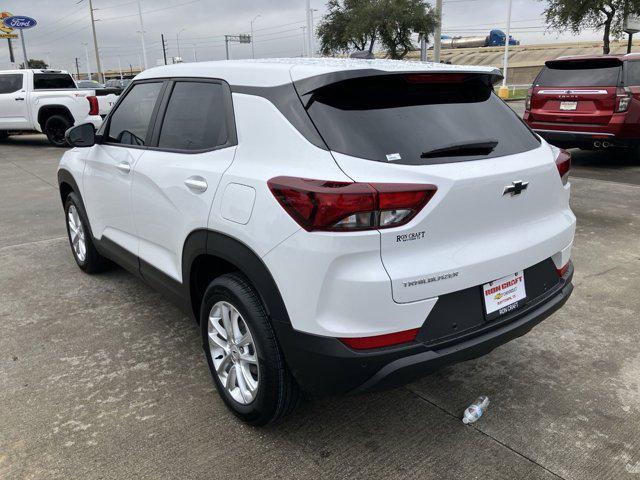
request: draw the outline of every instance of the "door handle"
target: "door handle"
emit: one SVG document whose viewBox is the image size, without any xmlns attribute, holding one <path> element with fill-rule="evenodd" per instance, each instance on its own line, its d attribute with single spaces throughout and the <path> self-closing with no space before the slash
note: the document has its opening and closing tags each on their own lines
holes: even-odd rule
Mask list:
<svg viewBox="0 0 640 480">
<path fill-rule="evenodd" d="M 23 97 L 17 97 L 16 96 L 15 101 L 23 101 L 26 99 Z"/>
<path fill-rule="evenodd" d="M 117 169 L 126 174 L 130 173 L 131 169 L 131 165 L 127 162 L 123 162 L 125 161 L 118 163 L 116 166 Z"/>
<path fill-rule="evenodd" d="M 190 190 L 201 193 L 206 191 L 208 187 L 207 181 L 203 177 L 197 176 L 193 176 L 188 178 L 184 182 L 185 186 L 187 186 Z"/>
</svg>

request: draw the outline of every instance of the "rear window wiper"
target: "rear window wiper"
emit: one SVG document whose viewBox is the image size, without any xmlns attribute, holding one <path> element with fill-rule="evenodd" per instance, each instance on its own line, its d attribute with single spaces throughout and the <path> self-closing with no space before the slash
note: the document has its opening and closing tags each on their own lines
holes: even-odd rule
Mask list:
<svg viewBox="0 0 640 480">
<path fill-rule="evenodd" d="M 495 149 L 499 142 L 498 140 L 492 139 L 485 139 L 483 140 L 479 140 L 453 144 L 426 151 L 421 154 L 419 158 L 433 158 L 460 155 L 469 156 L 477 156 L 487 155 Z"/>
</svg>

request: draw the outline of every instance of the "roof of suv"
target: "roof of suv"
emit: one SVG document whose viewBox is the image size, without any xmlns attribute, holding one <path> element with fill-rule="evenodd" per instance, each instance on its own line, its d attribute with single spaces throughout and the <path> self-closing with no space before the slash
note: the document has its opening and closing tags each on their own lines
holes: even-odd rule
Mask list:
<svg viewBox="0 0 640 480">
<path fill-rule="evenodd" d="M 266 59 L 218 61 L 177 64 L 157 67 L 146 70 L 137 76 L 135 80 L 168 77 L 197 77 L 222 78 L 232 85 L 255 86 L 264 87 L 281 85 L 306 78 L 343 71 L 366 70 L 376 70 L 382 72 L 456 72 L 482 73 L 501 77 L 500 71 L 493 67 L 443 64 L 379 59 L 369 60 L 342 58 L 283 58 L 281 59 Z"/>
<path fill-rule="evenodd" d="M 617 59 L 622 61 L 627 60 L 635 60 L 640 59 L 640 53 L 630 53 L 628 54 L 619 54 L 597 55 L 585 55 L 563 56 L 557 58 L 553 61 L 564 61 L 587 60 L 613 59 Z"/>
</svg>

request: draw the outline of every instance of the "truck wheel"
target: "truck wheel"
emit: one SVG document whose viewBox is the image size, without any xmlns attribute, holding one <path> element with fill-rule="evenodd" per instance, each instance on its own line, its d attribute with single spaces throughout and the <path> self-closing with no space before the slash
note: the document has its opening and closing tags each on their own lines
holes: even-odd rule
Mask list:
<svg viewBox="0 0 640 480">
<path fill-rule="evenodd" d="M 201 307 L 200 319 L 204 351 L 214 382 L 223 401 L 236 416 L 245 422 L 257 426 L 276 421 L 289 413 L 296 407 L 299 397 L 299 388 L 286 364 L 267 315 L 259 297 L 246 277 L 235 273 L 223 275 L 211 282 L 204 295 Z"/>
<path fill-rule="evenodd" d="M 66 130 L 72 126 L 72 124 L 67 117 L 59 115 L 53 115 L 47 119 L 44 125 L 44 132 L 51 144 L 57 147 L 68 147 L 65 137 Z"/>
</svg>

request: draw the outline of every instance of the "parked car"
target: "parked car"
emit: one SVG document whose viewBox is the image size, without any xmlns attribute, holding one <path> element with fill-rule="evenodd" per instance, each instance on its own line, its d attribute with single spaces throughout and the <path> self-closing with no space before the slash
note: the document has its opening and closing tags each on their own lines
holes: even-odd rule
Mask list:
<svg viewBox="0 0 640 480">
<path fill-rule="evenodd" d="M 99 103 L 94 91 L 88 90 L 78 91 L 72 77 L 67 72 L 54 70 L 0 70 L 0 141 L 11 134 L 36 131 L 45 133 L 52 144 L 59 147 L 66 146 L 65 135 L 66 130 L 75 124 L 92 123 L 97 129 L 102 123 L 102 119 L 99 115 Z"/>
<path fill-rule="evenodd" d="M 97 81 L 93 80 L 78 80 L 77 82 L 76 80 L 77 87 L 83 89 L 101 89 L 105 88 L 105 85 Z"/>
<path fill-rule="evenodd" d="M 106 81 L 105 86 L 107 88 L 119 90 L 120 94 L 132 81 L 131 79 L 110 79 Z"/>
<path fill-rule="evenodd" d="M 281 417 L 295 406 L 300 390 L 316 395 L 354 393 L 396 386 L 451 363 L 477 357 L 526 332 L 563 305 L 572 292 L 570 255 L 576 220 L 569 206 L 569 155 L 535 136 L 493 92 L 492 83 L 502 78 L 498 69 L 388 61 L 286 59 L 248 62 L 238 61 L 172 65 L 148 70 L 139 75 L 96 135 L 92 125 L 82 125 L 68 131 L 69 142 L 77 147 L 62 156 L 58 176 L 71 248 L 79 268 L 90 274 L 115 261 L 167 295 L 199 322 L 206 360 L 219 393 L 228 407 L 242 420 L 259 425 Z"/>
<path fill-rule="evenodd" d="M 530 127 L 552 144 L 565 148 L 577 147 L 587 149 L 617 147 L 636 147 L 640 145 L 640 54 L 564 57 L 547 62 L 535 80 L 527 98 L 524 119 Z"/>
</svg>

